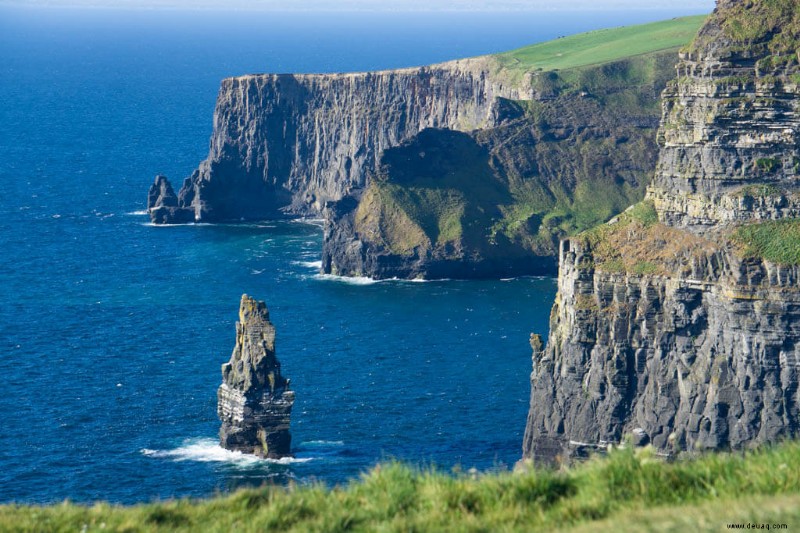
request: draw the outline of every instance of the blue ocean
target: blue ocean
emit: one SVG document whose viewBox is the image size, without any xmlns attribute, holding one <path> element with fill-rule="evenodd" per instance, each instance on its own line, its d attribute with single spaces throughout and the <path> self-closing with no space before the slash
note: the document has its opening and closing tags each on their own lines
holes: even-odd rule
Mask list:
<svg viewBox="0 0 800 533">
<path fill-rule="evenodd" d="M 529 278 L 491 281 L 379 282 L 319 276 L 321 228 L 317 221 L 267 221 L 252 224 L 152 227 L 143 212 L 147 189 L 158 172 L 179 183 L 206 155 L 217 88 L 222 77 L 257 72 L 335 72 L 411 66 L 504 50 L 580 31 L 691 14 L 650 10 L 619 13 L 325 14 L 0 7 L 0 356 L 3 362 L 0 407 L 0 502 L 106 501 L 128 503 L 175 497 L 200 497 L 266 483 L 345 483 L 378 462 L 391 459 L 448 470 L 510 468 L 519 457 L 529 397 L 530 332 L 546 334 L 556 280 Z M 295 458 L 274 463 L 227 452 L 217 446 L 216 389 L 234 344 L 238 303 L 242 292 L 266 301 L 277 329 L 277 355 L 297 394 L 292 423 Z"/>
</svg>

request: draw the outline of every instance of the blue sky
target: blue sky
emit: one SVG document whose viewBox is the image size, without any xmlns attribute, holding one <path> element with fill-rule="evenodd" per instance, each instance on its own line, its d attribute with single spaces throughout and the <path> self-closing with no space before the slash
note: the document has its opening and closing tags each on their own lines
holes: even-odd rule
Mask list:
<svg viewBox="0 0 800 533">
<path fill-rule="evenodd" d="M 714 0 L 611 0 L 227 0 L 21 0 L 0 0 L 0 5 L 15 6 L 90 7 L 112 7 L 153 9 L 164 8 L 219 9 L 287 11 L 520 11 L 606 9 L 664 9 L 711 10 L 714 6 Z"/>
</svg>

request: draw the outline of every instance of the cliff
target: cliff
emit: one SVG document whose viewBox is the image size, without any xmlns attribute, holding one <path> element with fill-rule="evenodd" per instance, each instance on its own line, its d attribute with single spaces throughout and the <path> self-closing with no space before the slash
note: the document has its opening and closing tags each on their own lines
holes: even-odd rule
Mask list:
<svg viewBox="0 0 800 533">
<path fill-rule="evenodd" d="M 382 154 L 377 171 L 365 190 L 354 192 L 350 198 L 328 206 L 322 261 L 326 273 L 384 278 L 499 277 L 555 273 L 558 239 L 598 224 L 642 198 L 657 158 L 656 132 L 660 107 L 658 96 L 673 72 L 674 51 L 647 54 L 602 65 L 541 74 L 531 79 L 536 98 L 528 101 L 501 99 L 495 103 L 493 125 L 467 133 L 428 129 Z"/>
<path fill-rule="evenodd" d="M 271 74 L 242 76 L 223 80 L 218 96 L 208 157 L 184 183 L 179 194 L 180 207 L 193 214 L 194 221 L 213 221 L 273 218 L 286 214 L 318 215 L 327 201 L 341 199 L 349 190 L 365 186 L 368 170 L 374 167 L 382 151 L 429 127 L 468 131 L 491 124 L 496 97 L 530 98 L 523 82 L 519 89 L 489 75 L 493 64 L 491 58 L 475 58 L 426 67 L 351 74 Z"/>
<path fill-rule="evenodd" d="M 275 329 L 269 320 L 269 313 L 264 303 L 243 295 L 240 303 L 239 320 L 236 324 L 236 342 L 230 361 L 222 366 L 223 382 L 218 390 L 218 414 L 222 424 L 220 430 L 221 447 L 269 458 L 278 458 L 291 455 L 291 436 L 289 432 L 290 416 L 295 397 L 294 392 L 289 390 L 289 381 L 281 375 L 280 364 L 275 356 Z"/>
<path fill-rule="evenodd" d="M 798 171 L 797 109 L 800 104 L 800 77 L 797 56 L 800 10 L 797 1 L 721 1 L 694 42 L 681 52 L 677 79 L 665 89 L 659 140 L 661 148 L 655 177 L 644 201 L 607 224 L 561 242 L 558 291 L 546 350 L 534 344 L 531 403 L 522 454 L 537 461 L 570 460 L 630 436 L 636 444 L 652 444 L 661 454 L 676 454 L 706 449 L 735 449 L 797 436 L 800 431 L 798 380 L 800 329 L 800 221 L 797 217 Z"/>
<path fill-rule="evenodd" d="M 323 262 L 325 272 L 378 277 L 483 277 L 554 272 L 558 239 L 606 219 L 642 196 L 656 160 L 655 132 L 659 117 L 658 96 L 670 76 L 674 55 L 666 51 L 689 41 L 702 16 L 578 35 L 497 55 L 460 60 L 426 67 L 351 74 L 251 75 L 223 80 L 214 116 L 214 127 L 208 156 L 175 194 L 166 180 L 158 177 L 147 198 L 152 222 L 234 221 L 292 216 L 325 216 L 327 223 Z M 390 220 L 401 219 L 402 237 L 385 230 Z M 493 206 L 481 194 L 488 187 L 500 191 Z M 419 160 L 439 151 L 441 168 Z M 365 199 L 359 213 L 373 210 L 366 218 L 349 208 Z M 458 159 L 462 156 L 481 167 L 478 173 Z M 468 213 L 489 213 L 473 224 Z M 412 149 L 423 156 L 402 160 Z M 447 180 L 438 180 L 436 173 L 447 172 Z"/>
</svg>

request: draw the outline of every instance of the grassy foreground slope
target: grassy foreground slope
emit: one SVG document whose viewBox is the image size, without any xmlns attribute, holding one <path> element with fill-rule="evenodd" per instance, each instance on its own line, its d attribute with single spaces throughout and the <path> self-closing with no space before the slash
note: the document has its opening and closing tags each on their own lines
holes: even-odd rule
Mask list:
<svg viewBox="0 0 800 533">
<path fill-rule="evenodd" d="M 790 530 L 800 527 L 800 443 L 785 443 L 768 449 L 728 454 L 711 454 L 669 464 L 654 456 L 650 449 L 618 449 L 605 456 L 562 472 L 530 470 L 516 473 L 452 474 L 415 470 L 399 464 L 383 464 L 346 486 L 329 489 L 319 486 L 244 490 L 231 495 L 203 501 L 182 500 L 128 507 L 99 504 L 87 508 L 68 503 L 47 507 L 5 505 L 0 508 L 0 531 L 289 531 L 549 531 L 573 526 L 596 532 L 599 527 L 622 531 L 721 531 L 731 523 L 754 523 L 787 524 Z"/>
<path fill-rule="evenodd" d="M 499 54 L 495 56 L 505 68 L 528 71 L 541 70 L 548 71 L 588 66 L 611 62 L 635 56 L 684 46 L 692 40 L 705 20 L 705 15 L 678 18 L 646 24 L 599 30 L 565 37 Z"/>
</svg>

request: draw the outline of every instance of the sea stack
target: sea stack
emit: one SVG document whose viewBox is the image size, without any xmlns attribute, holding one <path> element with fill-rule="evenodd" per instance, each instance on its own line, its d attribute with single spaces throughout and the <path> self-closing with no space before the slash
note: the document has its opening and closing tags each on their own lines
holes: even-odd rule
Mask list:
<svg viewBox="0 0 800 533">
<path fill-rule="evenodd" d="M 236 324 L 236 342 L 230 361 L 222 365 L 223 382 L 218 391 L 218 415 L 222 423 L 220 430 L 220 443 L 223 448 L 273 459 L 277 459 L 291 455 L 290 416 L 295 397 L 294 392 L 289 390 L 289 381 L 281 375 L 279 363 L 275 355 L 275 329 L 269 318 L 269 313 L 265 303 L 254 299 L 245 294 L 241 298 L 239 320 Z"/>
</svg>

